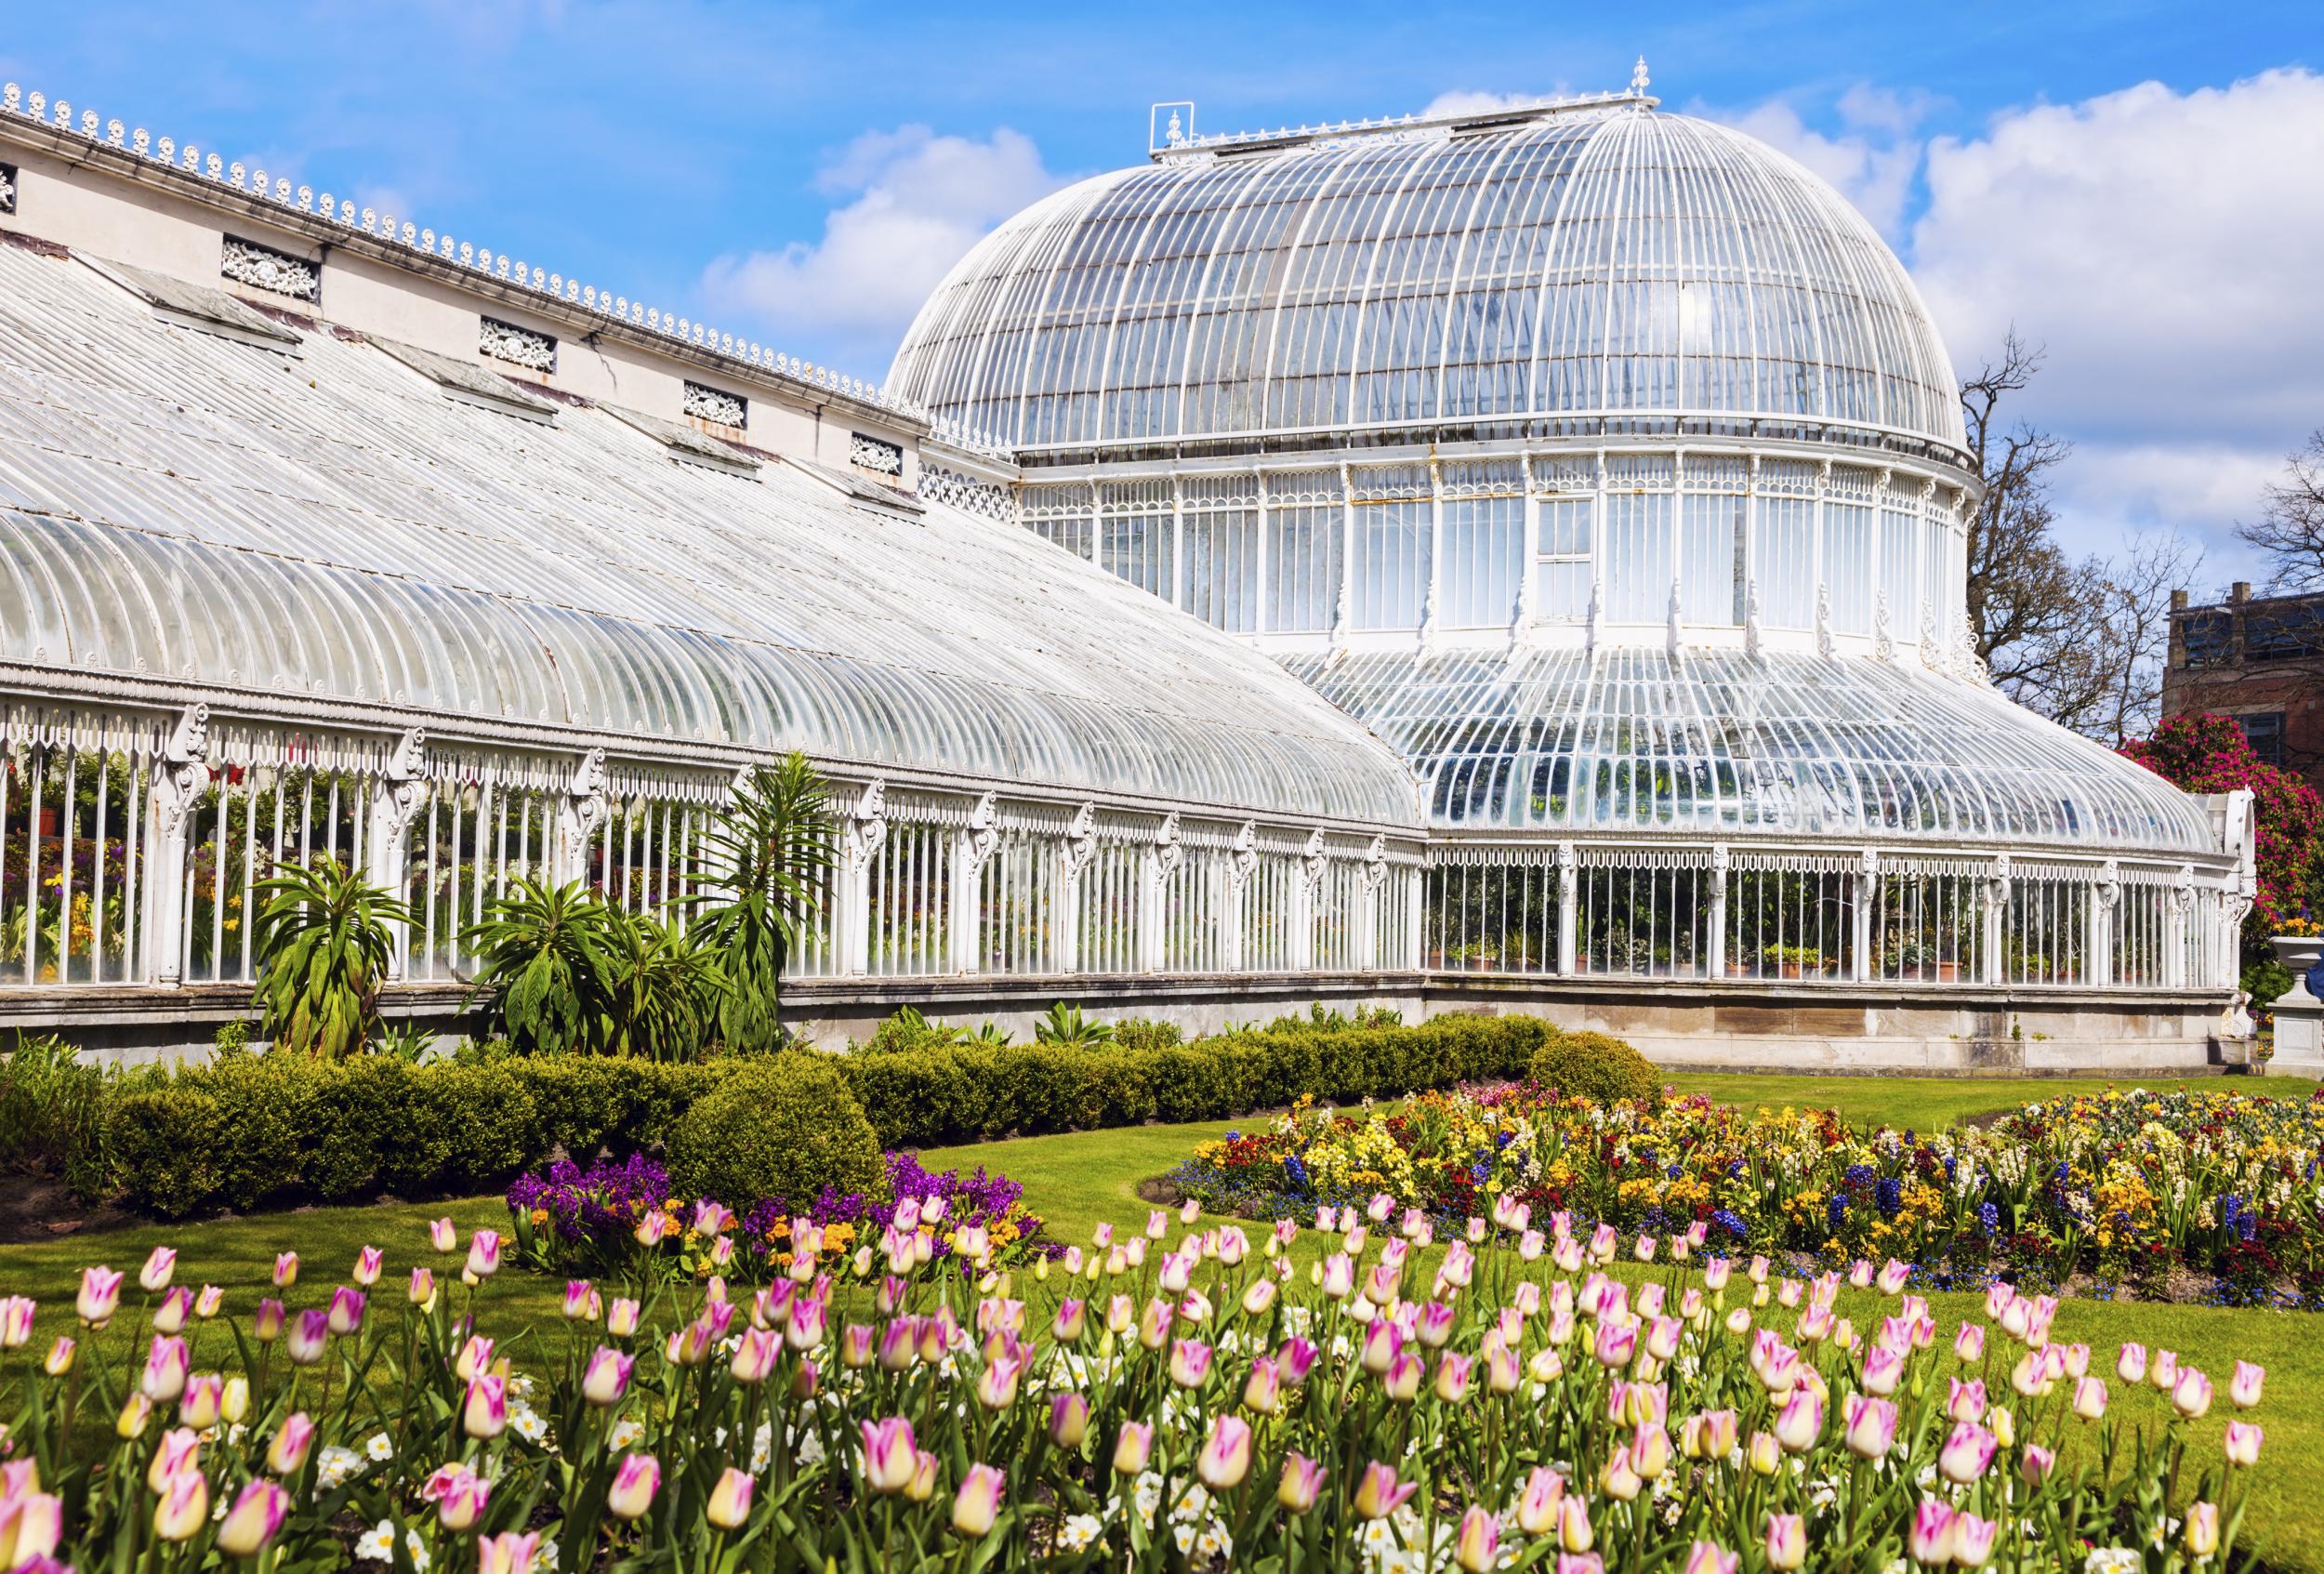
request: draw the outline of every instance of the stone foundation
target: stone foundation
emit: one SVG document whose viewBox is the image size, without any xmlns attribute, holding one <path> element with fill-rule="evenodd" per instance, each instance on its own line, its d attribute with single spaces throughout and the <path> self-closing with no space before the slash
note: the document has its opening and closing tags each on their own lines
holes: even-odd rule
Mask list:
<svg viewBox="0 0 2324 1574">
<path fill-rule="evenodd" d="M 2069 993 L 1984 988 L 1546 978 L 1409 972 L 1392 973 L 1028 977 L 797 981 L 785 990 L 785 1018 L 814 1044 L 834 1049 L 868 1037 L 878 1022 L 908 1003 L 937 1022 L 972 1027 L 989 1020 L 1023 1041 L 1055 999 L 1069 999 L 1101 1021 L 1134 1016 L 1171 1021 L 1192 1036 L 1310 1009 L 1393 1008 L 1408 1023 L 1448 1012 L 1525 1013 L 1627 1038 L 1661 1067 L 1678 1069 L 1974 1076 L 2179 1075 L 2244 1066 L 2251 1041 L 2225 1036 L 2225 999 L 2202 992 L 2086 991 Z M 245 987 L 204 985 L 177 989 L 84 989 L 0 994 L 0 1031 L 60 1032 L 101 1057 L 127 1062 L 207 1052 L 220 1023 L 250 1019 Z M 462 986 L 434 985 L 390 989 L 384 1014 L 432 1027 L 446 1043 L 472 1030 Z M 2277 1070 L 2288 1070 L 2280 1027 Z"/>
</svg>

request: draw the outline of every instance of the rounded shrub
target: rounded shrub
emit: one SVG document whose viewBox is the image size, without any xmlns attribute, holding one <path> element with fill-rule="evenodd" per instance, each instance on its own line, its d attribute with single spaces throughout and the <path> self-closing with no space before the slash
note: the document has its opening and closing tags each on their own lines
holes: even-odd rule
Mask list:
<svg viewBox="0 0 2324 1574">
<path fill-rule="evenodd" d="M 796 1052 L 745 1065 L 694 1102 L 674 1125 L 668 1145 L 668 1171 L 680 1196 L 714 1197 L 739 1210 L 772 1198 L 805 1207 L 828 1184 L 844 1193 L 874 1189 L 884 1172 L 879 1143 L 867 1118 L 837 1070 L 816 1055 Z"/>
<path fill-rule="evenodd" d="M 1602 1104 L 1626 1100 L 1651 1104 L 1659 1098 L 1662 1081 L 1651 1064 L 1627 1041 L 1593 1031 L 1554 1033 L 1534 1054 L 1528 1069 L 1533 1081 L 1565 1095 L 1579 1095 Z"/>
</svg>

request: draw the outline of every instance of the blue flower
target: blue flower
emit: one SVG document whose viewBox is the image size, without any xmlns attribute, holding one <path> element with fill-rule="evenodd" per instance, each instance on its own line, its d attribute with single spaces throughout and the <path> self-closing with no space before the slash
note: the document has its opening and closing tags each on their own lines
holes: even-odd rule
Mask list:
<svg viewBox="0 0 2324 1574">
<path fill-rule="evenodd" d="M 1471 1167 L 1471 1179 L 1480 1184 L 1486 1183 L 1489 1177 L 1490 1170 L 1489 1165 L 1484 1162 L 1479 1162 Z"/>
<path fill-rule="evenodd" d="M 1828 1215 L 1830 1225 L 1836 1229 L 1843 1224 L 1847 1210 L 1847 1200 L 1844 1194 L 1834 1193 L 1828 1205 Z"/>
<path fill-rule="evenodd" d="M 1883 1217 L 1894 1218 L 1901 1208 L 1901 1183 L 1895 1178 L 1882 1178 L 1876 1185 L 1876 1203 Z"/>
<path fill-rule="evenodd" d="M 1730 1235 L 1739 1239 L 1748 1234 L 1748 1227 L 1743 1220 L 1731 1210 L 1722 1209 L 1711 1215 L 1711 1222 L 1723 1229 Z"/>
<path fill-rule="evenodd" d="M 1679 1179 L 1683 1174 L 1683 1166 L 1674 1163 L 1669 1166 L 1666 1172 L 1668 1179 Z"/>
<path fill-rule="evenodd" d="M 1284 1164 L 1287 1182 L 1294 1191 L 1305 1191 L 1309 1184 L 1309 1176 L 1305 1166 L 1298 1155 L 1285 1157 Z"/>
<path fill-rule="evenodd" d="M 1985 1233 L 1989 1237 L 1997 1234 L 2000 1226 L 2000 1214 L 1997 1205 L 1989 1201 L 1983 1204 L 1979 1210 L 1980 1223 Z"/>
</svg>

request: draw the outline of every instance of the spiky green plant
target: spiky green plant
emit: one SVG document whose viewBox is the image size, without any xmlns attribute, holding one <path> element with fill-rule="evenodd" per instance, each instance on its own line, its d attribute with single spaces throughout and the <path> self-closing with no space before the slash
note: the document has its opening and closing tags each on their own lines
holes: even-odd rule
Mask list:
<svg viewBox="0 0 2324 1574">
<path fill-rule="evenodd" d="M 1071 1048 L 1087 1048 L 1112 1041 L 1116 1031 L 1111 1025 L 1086 1017 L 1080 1007 L 1061 1001 L 1055 1002 L 1035 1026 L 1036 1042 Z"/>
<path fill-rule="evenodd" d="M 263 903 L 256 927 L 256 1002 L 262 1014 L 262 1029 L 277 1048 L 334 1057 L 360 1052 L 377 1027 L 376 1000 L 388 974 L 396 927 L 416 921 L 409 905 L 326 856 L 308 866 L 282 864 L 254 889 Z"/>
<path fill-rule="evenodd" d="M 781 1042 L 778 1014 L 781 972 L 803 932 L 822 910 L 835 853 L 835 825 L 826 787 L 802 754 L 792 752 L 772 766 L 757 767 L 726 813 L 711 825 L 694 859 L 694 935 L 703 949 L 716 954 L 726 986 L 717 1001 L 716 1036 L 732 1051 L 764 1051 Z"/>
<path fill-rule="evenodd" d="M 611 1052 L 640 1055 L 654 1060 L 691 1060 L 702 1048 L 726 987 L 717 956 L 702 946 L 695 935 L 680 931 L 650 915 L 612 912 L 607 922 L 607 996 L 603 1047 Z"/>
<path fill-rule="evenodd" d="M 577 880 L 559 886 L 522 877 L 485 905 L 482 919 L 464 932 L 463 944 L 479 959 L 473 982 L 491 1027 L 522 1051 L 556 1053 L 588 1052 L 600 1045 L 608 1016 L 614 972 L 608 908 Z"/>
</svg>

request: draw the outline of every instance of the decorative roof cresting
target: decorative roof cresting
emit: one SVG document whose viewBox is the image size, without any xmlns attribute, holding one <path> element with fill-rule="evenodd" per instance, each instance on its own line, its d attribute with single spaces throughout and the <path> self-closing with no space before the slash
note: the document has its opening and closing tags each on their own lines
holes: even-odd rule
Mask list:
<svg viewBox="0 0 2324 1574">
<path fill-rule="evenodd" d="M 906 418 L 926 422 L 928 412 L 885 393 L 878 385 L 823 366 L 563 275 L 374 210 L 291 181 L 167 137 L 155 138 L 144 127 L 128 128 L 119 118 L 102 119 L 98 112 L 8 82 L 0 86 L 0 114 L 41 125 L 53 132 L 111 148 L 329 223 L 339 225 L 512 285 L 747 364 L 763 372 L 881 407 Z M 14 182 L 9 180 L 6 195 L 12 200 Z"/>
</svg>

